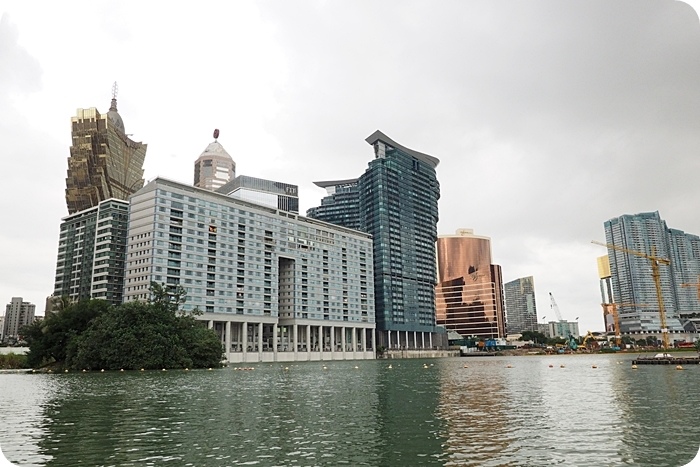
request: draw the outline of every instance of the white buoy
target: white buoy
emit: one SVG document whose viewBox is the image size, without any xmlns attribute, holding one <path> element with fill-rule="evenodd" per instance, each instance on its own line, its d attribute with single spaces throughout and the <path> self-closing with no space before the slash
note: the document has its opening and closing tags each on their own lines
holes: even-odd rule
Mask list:
<svg viewBox="0 0 700 467">
<path fill-rule="evenodd" d="M 633 364 L 632 367 L 632 369 L 637 369 L 638 368 L 636 364 Z"/>
</svg>

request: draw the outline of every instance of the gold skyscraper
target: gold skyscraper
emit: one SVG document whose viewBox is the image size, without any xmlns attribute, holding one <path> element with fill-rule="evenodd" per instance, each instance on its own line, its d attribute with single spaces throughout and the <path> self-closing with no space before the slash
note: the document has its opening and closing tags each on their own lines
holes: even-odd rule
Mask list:
<svg viewBox="0 0 700 467">
<path fill-rule="evenodd" d="M 100 114 L 96 108 L 78 109 L 76 116 L 71 118 L 72 130 L 72 140 L 66 182 L 66 201 L 69 213 L 71 214 L 96 206 L 102 201 L 112 198 L 124 200 L 144 186 L 143 173 L 143 165 L 146 153 L 147 145 L 140 142 L 132 141 L 126 133 L 123 121 L 117 110 L 116 87 L 115 82 L 110 109 L 106 114 Z"/>
</svg>

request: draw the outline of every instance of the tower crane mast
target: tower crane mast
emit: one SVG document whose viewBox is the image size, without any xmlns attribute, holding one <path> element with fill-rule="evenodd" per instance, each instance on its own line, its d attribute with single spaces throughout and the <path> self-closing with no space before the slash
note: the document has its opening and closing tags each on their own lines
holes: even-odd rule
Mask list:
<svg viewBox="0 0 700 467">
<path fill-rule="evenodd" d="M 596 241 L 592 241 L 592 243 L 636 256 L 646 258 L 651 262 L 652 274 L 655 285 L 659 311 L 662 339 L 664 349 L 668 349 L 669 345 L 669 339 L 666 321 L 665 309 L 662 294 L 660 275 L 659 268 L 659 264 L 670 265 L 670 260 L 662 257 L 656 256 L 656 250 L 653 245 L 651 255 L 639 251 L 633 250 L 609 243 L 605 243 Z"/>
<path fill-rule="evenodd" d="M 554 312 L 559 322 L 563 321 L 559 308 L 552 293 L 550 292 L 549 294 L 551 303 L 550 306 Z"/>
</svg>

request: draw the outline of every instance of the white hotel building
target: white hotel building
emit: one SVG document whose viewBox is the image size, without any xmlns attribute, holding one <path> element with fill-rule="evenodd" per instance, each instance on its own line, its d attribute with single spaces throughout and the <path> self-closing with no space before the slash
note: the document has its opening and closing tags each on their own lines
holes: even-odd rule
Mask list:
<svg viewBox="0 0 700 467">
<path fill-rule="evenodd" d="M 130 198 L 127 261 L 123 301 L 148 299 L 150 281 L 173 286 L 181 285 L 187 291 L 186 312 L 197 308 L 204 313 L 198 317 L 220 335 L 228 362 L 255 362 L 366 359 L 375 359 L 375 319 L 371 236 L 364 233 L 157 177 Z"/>
</svg>

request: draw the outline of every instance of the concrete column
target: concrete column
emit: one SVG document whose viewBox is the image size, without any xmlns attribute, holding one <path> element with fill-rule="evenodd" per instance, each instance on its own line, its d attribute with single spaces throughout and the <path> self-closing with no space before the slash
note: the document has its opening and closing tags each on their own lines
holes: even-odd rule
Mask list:
<svg viewBox="0 0 700 467">
<path fill-rule="evenodd" d="M 278 336 L 278 328 L 277 324 L 273 324 L 273 352 L 274 358 L 273 356 L 273 361 L 277 361 L 278 351 L 278 342 L 277 344 Z"/>
<path fill-rule="evenodd" d="M 363 353 L 367 351 L 367 330 L 366 328 L 362 328 L 362 334 L 361 341 L 362 349 Z"/>
<path fill-rule="evenodd" d="M 242 359 L 244 362 L 246 361 L 248 344 L 248 323 L 247 321 L 242 323 L 242 349 L 243 355 Z"/>
<path fill-rule="evenodd" d="M 321 325 L 317 328 L 319 329 L 319 352 L 323 352 L 325 348 L 324 335 L 324 327 L 325 326 Z"/>
<path fill-rule="evenodd" d="M 391 331 L 387 331 L 388 340 L 387 343 L 387 348 L 390 349 L 391 349 Z"/>
<path fill-rule="evenodd" d="M 225 328 L 225 341 L 226 355 L 226 359 L 229 360 L 228 356 L 231 351 L 231 321 L 226 321 Z"/>
<path fill-rule="evenodd" d="M 433 347 L 432 340 L 432 333 L 430 333 L 429 336 L 430 349 L 434 348 Z"/>
<path fill-rule="evenodd" d="M 352 343 L 353 355 L 354 357 L 357 351 L 357 329 L 353 327 L 352 330 Z"/>
<path fill-rule="evenodd" d="M 297 360 L 298 350 L 299 339 L 298 338 L 298 325 L 295 323 L 293 326 L 293 349 L 295 356 L 295 361 Z"/>
<path fill-rule="evenodd" d="M 335 351 L 335 338 L 334 334 L 335 332 L 335 328 L 336 327 L 332 326 L 330 328 L 330 341 L 331 357 L 331 359 Z"/>
<path fill-rule="evenodd" d="M 421 332 L 422 344 L 422 348 L 425 349 L 425 332 Z"/>
<path fill-rule="evenodd" d="M 262 354 L 263 334 L 263 324 L 261 321 L 258 325 L 258 352 L 260 361 L 262 361 Z"/>
<path fill-rule="evenodd" d="M 348 330 L 349 329 L 344 326 L 343 327 L 343 339 L 342 337 L 343 345 L 343 360 L 347 359 L 346 353 L 348 350 L 348 333 L 347 335 Z"/>
<path fill-rule="evenodd" d="M 414 330 L 413 335 L 413 342 L 414 348 L 418 348 L 417 341 L 417 334 Z"/>
<path fill-rule="evenodd" d="M 208 329 L 213 329 L 214 327 L 214 322 L 213 320 L 209 320 L 208 323 Z"/>
<path fill-rule="evenodd" d="M 311 334 L 310 329 L 311 331 L 311 327 L 312 326 L 308 325 L 306 327 L 306 348 L 307 353 L 311 351 Z"/>
</svg>

